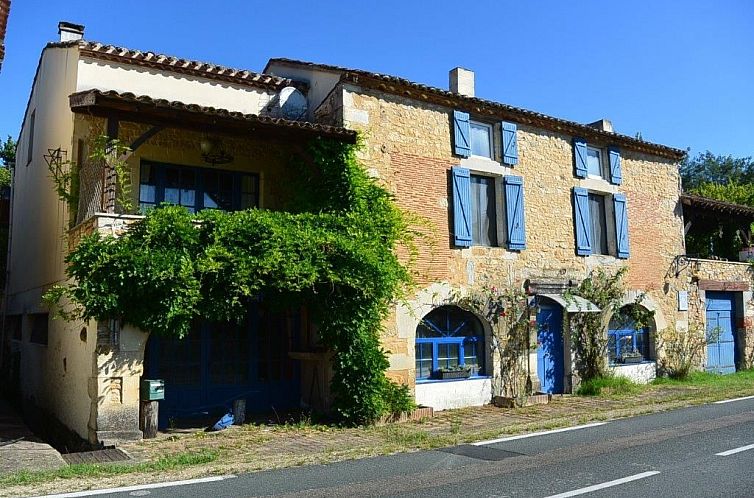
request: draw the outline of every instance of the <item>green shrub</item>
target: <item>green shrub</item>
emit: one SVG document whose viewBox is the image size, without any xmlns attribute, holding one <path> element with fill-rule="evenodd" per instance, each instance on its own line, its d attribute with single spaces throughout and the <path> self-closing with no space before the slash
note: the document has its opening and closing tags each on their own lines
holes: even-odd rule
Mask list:
<svg viewBox="0 0 754 498">
<path fill-rule="evenodd" d="M 384 399 L 386 407 L 386 412 L 392 414 L 397 414 L 414 410 L 417 407 L 413 397 L 410 392 L 408 385 L 404 384 L 398 384 L 388 380 L 385 385 L 384 392 Z"/>
<path fill-rule="evenodd" d="M 624 377 L 607 375 L 607 376 L 596 377 L 582 382 L 577 390 L 576 394 L 582 396 L 619 395 L 617 396 L 637 393 L 641 387 L 629 379 Z"/>
</svg>

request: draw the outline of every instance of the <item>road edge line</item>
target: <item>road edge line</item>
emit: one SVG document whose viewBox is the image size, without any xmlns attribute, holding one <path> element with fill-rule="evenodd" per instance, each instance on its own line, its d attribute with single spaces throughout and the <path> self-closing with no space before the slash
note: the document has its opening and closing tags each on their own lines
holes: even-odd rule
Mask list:
<svg viewBox="0 0 754 498">
<path fill-rule="evenodd" d="M 45 495 L 41 495 L 29 498 L 74 498 L 132 491 L 180 486 L 220 481 L 235 478 L 235 475 L 229 474 L 230 475 L 218 476 L 176 481 L 164 482 L 113 488 L 109 488 L 65 493 L 61 494 Z"/>
</svg>

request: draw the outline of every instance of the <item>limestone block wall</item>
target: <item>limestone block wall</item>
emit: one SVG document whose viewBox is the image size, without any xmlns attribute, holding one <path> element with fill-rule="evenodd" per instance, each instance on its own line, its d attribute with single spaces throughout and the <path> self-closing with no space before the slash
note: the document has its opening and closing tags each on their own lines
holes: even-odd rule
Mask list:
<svg viewBox="0 0 754 498">
<path fill-rule="evenodd" d="M 735 295 L 737 345 L 742 348 L 740 357 L 742 361 L 740 367 L 747 368 L 754 366 L 754 302 L 752 291 L 752 283 L 754 283 L 754 268 L 748 263 L 698 259 L 682 259 L 678 264 L 679 272 L 681 276 L 687 283 L 689 291 L 689 324 L 702 330 L 706 330 L 706 291 L 724 291 L 731 292 Z"/>
<path fill-rule="evenodd" d="M 336 89 L 325 104 L 334 112 L 339 112 L 344 126 L 361 131 L 366 141 L 360 157 L 373 176 L 378 178 L 395 196 L 400 207 L 423 217 L 427 222 L 427 239 L 422 241 L 416 268 L 418 288 L 415 301 L 409 303 L 409 307 L 420 308 L 426 304 L 428 289 L 440 281 L 458 290 L 487 282 L 499 285 L 519 285 L 526 279 L 552 278 L 579 281 L 597 267 L 615 270 L 628 264 L 627 285 L 634 295 L 645 291 L 661 323 L 686 323 L 687 313 L 678 311 L 677 292 L 687 285 L 670 271 L 675 257 L 684 253 L 682 216 L 678 202 L 680 188 L 677 164 L 670 160 L 622 149 L 623 185 L 615 186 L 601 179 L 576 179 L 573 170 L 572 136 L 519 123 L 518 128 L 519 163 L 511 169 L 500 164 L 500 145 L 496 139 L 496 160 L 459 158 L 452 153 L 452 109 L 348 84 Z M 449 171 L 454 164 L 495 175 L 517 174 L 524 178 L 527 249 L 520 252 L 509 251 L 503 247 L 454 248 L 451 237 L 452 213 Z M 572 188 L 577 186 L 610 194 L 620 192 L 627 196 L 631 255 L 628 261 L 600 255 L 581 257 L 575 254 Z M 410 384 L 414 382 L 413 351 L 415 334 L 397 314 L 388 320 L 383 342 L 391 353 L 391 376 Z M 474 120 L 474 109 L 461 109 L 470 112 Z M 611 143 L 597 143 L 606 148 Z"/>
</svg>

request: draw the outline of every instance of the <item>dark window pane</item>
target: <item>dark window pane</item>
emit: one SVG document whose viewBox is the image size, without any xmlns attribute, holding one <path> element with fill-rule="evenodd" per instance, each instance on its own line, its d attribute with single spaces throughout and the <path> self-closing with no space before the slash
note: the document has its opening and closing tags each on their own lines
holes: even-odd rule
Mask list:
<svg viewBox="0 0 754 498">
<path fill-rule="evenodd" d="M 472 241 L 473 245 L 492 246 L 497 246 L 497 226 L 495 202 L 495 186 L 494 178 L 481 176 L 471 175 L 472 235 Z"/>
<path fill-rule="evenodd" d="M 45 313 L 43 314 L 33 314 L 29 315 L 31 322 L 31 331 L 30 342 L 43 345 L 48 345 L 48 335 L 49 315 Z"/>
<path fill-rule="evenodd" d="M 589 194 L 590 218 L 591 216 L 592 249 L 594 253 L 604 255 L 608 254 L 607 234 L 605 207 L 605 198 L 599 195 Z"/>
</svg>

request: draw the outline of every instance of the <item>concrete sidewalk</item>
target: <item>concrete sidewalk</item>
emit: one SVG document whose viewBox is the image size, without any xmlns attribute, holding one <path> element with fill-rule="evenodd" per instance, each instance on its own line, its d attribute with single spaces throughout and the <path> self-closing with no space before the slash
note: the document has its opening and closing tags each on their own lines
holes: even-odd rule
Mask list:
<svg viewBox="0 0 754 498">
<path fill-rule="evenodd" d="M 35 436 L 23 422 L 18 414 L 7 400 L 0 398 L 0 474 L 26 470 L 47 470 L 56 469 L 67 465 L 58 451 Z"/>
</svg>

